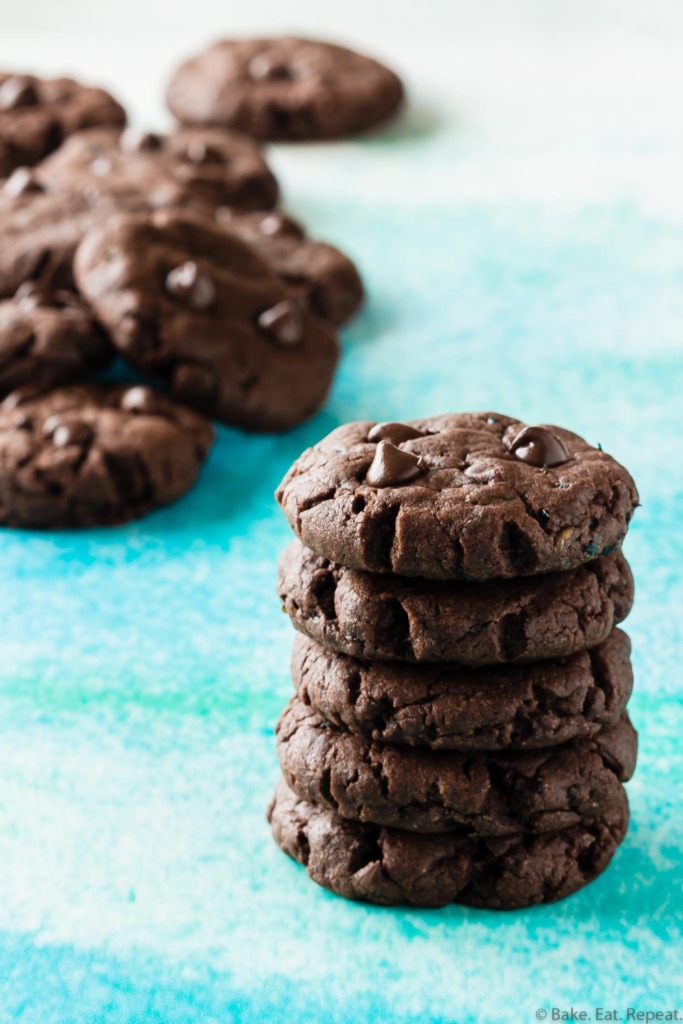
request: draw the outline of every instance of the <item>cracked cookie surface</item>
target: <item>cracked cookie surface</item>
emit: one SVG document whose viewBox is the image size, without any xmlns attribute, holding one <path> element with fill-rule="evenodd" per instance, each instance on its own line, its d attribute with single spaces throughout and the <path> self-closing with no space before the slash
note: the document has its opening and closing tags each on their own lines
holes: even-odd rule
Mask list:
<svg viewBox="0 0 683 1024">
<path fill-rule="evenodd" d="M 123 108 L 104 90 L 83 85 L 69 78 L 43 79 L 30 75 L 11 73 L 0 73 L 0 178 L 9 176 L 16 168 L 33 165 L 59 147 L 64 140 L 79 130 L 98 125 L 124 126 L 126 118 Z"/>
<path fill-rule="evenodd" d="M 294 37 L 218 41 L 198 55 L 184 62 L 174 73 L 167 90 L 167 103 L 172 113 L 184 124 L 218 125 L 239 129 L 257 138 L 275 140 L 310 140 L 340 137 L 373 128 L 395 114 L 403 99 L 403 85 L 396 74 L 375 60 L 338 45 Z"/>
<path fill-rule="evenodd" d="M 453 833 L 425 835 L 346 820 L 328 809 L 299 799 L 281 779 L 267 813 L 274 839 L 283 851 L 306 867 L 310 879 L 343 897 L 385 905 L 404 903 L 425 907 L 440 907 L 452 902 L 500 910 L 519 908 L 559 900 L 582 888 L 604 871 L 625 835 L 628 824 L 628 804 L 624 791 L 604 815 L 591 818 L 556 832 L 489 838 Z"/>
<path fill-rule="evenodd" d="M 0 301 L 0 398 L 19 387 L 28 384 L 44 388 L 54 386 L 103 369 L 113 357 L 113 347 L 102 329 L 73 292 L 50 292 L 29 285 L 23 287 L 13 299 Z"/>
<path fill-rule="evenodd" d="M 193 485 L 214 437 L 212 427 L 202 418 L 142 386 L 123 387 L 93 384 L 61 388 L 36 395 L 30 390 L 13 392 L 0 405 L 0 524 L 40 528 L 62 528 L 117 524 L 142 516 L 154 508 L 177 500 Z"/>
<path fill-rule="evenodd" d="M 527 749 L 552 746 L 592 736 L 618 720 L 627 705 L 633 685 L 629 638 L 619 629 L 594 649 L 563 659 L 539 662 L 526 666 L 503 666 L 474 670 L 452 665 L 411 665 L 395 662 L 372 663 L 335 653 L 302 636 L 296 638 L 292 660 L 292 678 L 299 697 L 334 726 L 379 742 L 442 749 L 476 750 Z"/>
<path fill-rule="evenodd" d="M 484 580 L 565 571 L 612 551 L 621 544 L 639 497 L 629 473 L 610 456 L 563 428 L 526 428 L 523 423 L 496 413 L 462 413 L 388 425 L 397 445 L 379 439 L 382 426 L 366 420 L 341 426 L 298 458 L 275 493 L 294 531 L 307 547 L 339 564 L 358 569 L 434 579 Z M 516 448 L 525 430 L 547 433 L 567 456 L 559 463 L 554 452 L 551 465 L 533 463 L 533 444 Z M 398 440 L 397 426 L 412 433 L 407 440 Z"/>
<path fill-rule="evenodd" d="M 479 835 L 506 835 L 522 831 L 545 832 L 564 828 L 606 812 L 619 798 L 623 784 L 634 772 L 638 738 L 627 715 L 592 738 L 544 749 L 502 752 L 435 750 L 378 743 L 333 727 L 320 715 L 295 696 L 282 714 L 276 729 L 278 754 L 286 783 L 303 799 L 329 807 L 344 818 L 422 832 L 440 832 L 463 828 Z"/>
<path fill-rule="evenodd" d="M 125 358 L 140 369 L 162 375 L 168 382 L 173 396 L 202 412 L 231 424 L 255 430 L 285 430 L 312 416 L 326 399 L 338 358 L 338 343 L 332 327 L 291 300 L 282 281 L 243 240 L 210 224 L 161 211 L 148 217 L 119 217 L 92 230 L 75 255 L 75 274 L 79 286 Z"/>
<path fill-rule="evenodd" d="M 78 133 L 35 169 L 36 178 L 47 190 L 63 192 L 81 191 L 92 197 L 108 196 L 122 201 L 143 196 L 150 207 L 190 205 L 193 200 L 213 206 L 224 204 L 250 210 L 265 210 L 274 206 L 278 195 L 277 183 L 258 146 L 252 139 L 239 133 L 206 129 L 182 129 L 170 134 L 145 133 L 130 129 L 123 131 L 103 128 Z"/>
<path fill-rule="evenodd" d="M 630 568 L 620 551 L 563 573 L 486 582 L 430 581 L 348 569 L 312 552 L 295 540 L 284 550 L 279 561 L 278 593 L 292 622 L 299 631 L 334 650 L 360 658 L 420 662 L 454 662 L 472 666 L 519 663 L 566 656 L 598 644 L 630 613 L 635 589 Z"/>
</svg>

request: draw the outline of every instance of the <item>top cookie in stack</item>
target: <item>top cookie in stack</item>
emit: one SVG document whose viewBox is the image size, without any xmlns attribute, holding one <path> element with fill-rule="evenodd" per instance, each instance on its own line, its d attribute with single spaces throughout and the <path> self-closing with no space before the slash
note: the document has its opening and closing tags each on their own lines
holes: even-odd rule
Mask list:
<svg viewBox="0 0 683 1024">
<path fill-rule="evenodd" d="M 636 735 L 625 713 L 632 686 L 629 639 L 615 626 L 631 611 L 634 583 L 620 547 L 638 499 L 631 476 L 614 459 L 567 431 L 554 427 L 530 427 L 503 415 L 485 413 L 452 415 L 402 423 L 354 423 L 340 428 L 298 458 L 276 495 L 299 539 L 282 554 L 278 592 L 300 636 L 291 667 L 296 693 L 278 726 L 278 749 L 284 777 L 269 813 L 276 840 L 321 883 L 351 898 L 433 905 L 454 901 L 503 908 L 562 898 L 602 872 L 626 830 L 628 815 L 624 786 L 635 765 Z"/>
</svg>

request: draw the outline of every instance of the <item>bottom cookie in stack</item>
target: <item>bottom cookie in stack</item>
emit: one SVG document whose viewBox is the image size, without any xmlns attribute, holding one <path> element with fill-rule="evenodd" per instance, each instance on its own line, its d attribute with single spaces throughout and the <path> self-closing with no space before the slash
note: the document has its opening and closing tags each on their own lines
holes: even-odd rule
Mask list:
<svg viewBox="0 0 683 1024">
<path fill-rule="evenodd" d="M 311 879 L 343 897 L 386 905 L 405 903 L 426 907 L 439 907 L 452 902 L 485 908 L 506 910 L 559 900 L 582 888 L 605 870 L 628 828 L 628 801 L 622 789 L 609 811 L 561 830 L 539 834 L 525 833 L 500 837 L 480 837 L 460 832 L 423 834 L 344 819 L 329 809 L 300 799 L 281 779 L 267 814 L 274 838 L 282 850 L 305 866 Z"/>
</svg>

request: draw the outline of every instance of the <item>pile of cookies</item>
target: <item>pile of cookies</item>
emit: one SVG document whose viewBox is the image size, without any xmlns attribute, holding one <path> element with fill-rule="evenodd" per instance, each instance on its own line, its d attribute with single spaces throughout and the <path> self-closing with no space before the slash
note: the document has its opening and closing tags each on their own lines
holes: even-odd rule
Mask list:
<svg viewBox="0 0 683 1024">
<path fill-rule="evenodd" d="M 628 805 L 624 787 L 635 766 L 637 737 L 625 710 L 632 688 L 629 639 L 617 626 L 631 610 L 634 582 L 620 548 L 639 497 L 629 473 L 612 458 L 571 432 L 554 427 L 532 427 L 496 413 L 447 415 L 405 423 L 351 423 L 336 430 L 294 462 L 276 495 L 298 539 L 281 556 L 279 593 L 298 634 L 291 663 L 295 694 L 276 727 L 283 776 L 268 813 L 274 837 L 283 850 L 306 866 L 314 881 L 350 899 L 434 906 L 455 902 L 504 910 L 560 899 L 582 887 L 604 870 L 628 828 Z"/>
<path fill-rule="evenodd" d="M 399 79 L 375 61 L 330 44 L 287 38 L 220 43 L 180 68 L 169 86 L 169 103 L 181 124 L 166 136 L 127 128 L 125 110 L 107 93 L 67 79 L 48 80 L 15 73 L 0 76 L 0 254 L 0 524 L 36 527 L 80 526 L 121 522 L 176 498 L 191 486 L 212 442 L 208 417 L 253 431 L 282 431 L 314 415 L 327 396 L 339 356 L 337 329 L 358 310 L 364 289 L 354 264 L 335 247 L 313 240 L 276 206 L 280 190 L 256 139 L 328 138 L 374 126 L 398 110 L 403 95 Z M 141 376 L 131 388 L 86 381 L 108 367 L 116 356 Z"/>
</svg>

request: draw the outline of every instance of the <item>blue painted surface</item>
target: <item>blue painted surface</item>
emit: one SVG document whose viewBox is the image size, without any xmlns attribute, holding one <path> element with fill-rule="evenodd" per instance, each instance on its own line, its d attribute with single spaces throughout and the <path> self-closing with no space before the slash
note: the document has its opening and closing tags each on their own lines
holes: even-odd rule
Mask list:
<svg viewBox="0 0 683 1024">
<path fill-rule="evenodd" d="M 0 534 L 0 607 L 4 629 L 0 667 L 0 1021 L 55 1022 L 405 1022 L 532 1022 L 538 1008 L 565 1007 L 671 1010 L 679 999 L 683 859 L 681 658 L 683 511 L 681 396 L 683 392 L 683 231 L 637 203 L 474 202 L 428 195 L 406 208 L 389 197 L 318 200 L 289 184 L 294 211 L 358 257 L 368 284 L 369 307 L 345 333 L 345 354 L 329 406 L 315 421 L 283 437 L 250 437 L 223 428 L 200 483 L 185 500 L 124 529 L 52 534 Z M 643 499 L 626 546 L 638 583 L 637 606 L 627 626 L 633 640 L 636 684 L 631 713 L 642 735 L 639 771 L 630 787 L 633 827 L 607 874 L 582 893 L 556 906 L 503 915 L 451 907 L 442 911 L 386 910 L 345 903 L 316 887 L 272 844 L 263 813 L 277 774 L 272 727 L 289 694 L 288 660 L 292 634 L 274 593 L 276 558 L 290 535 L 271 493 L 295 455 L 340 422 L 358 418 L 405 418 L 448 410 L 485 408 L 568 426 L 605 447 L 632 470 Z M 368 144 L 363 157 L 427 165 L 443 152 L 438 135 Z M 353 148 L 340 156 L 340 178 L 355 159 Z"/>
</svg>

